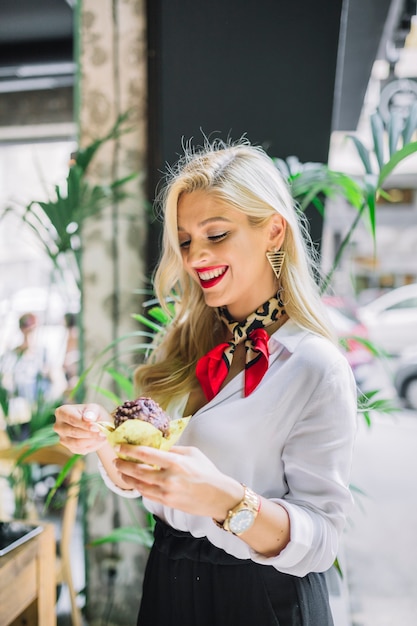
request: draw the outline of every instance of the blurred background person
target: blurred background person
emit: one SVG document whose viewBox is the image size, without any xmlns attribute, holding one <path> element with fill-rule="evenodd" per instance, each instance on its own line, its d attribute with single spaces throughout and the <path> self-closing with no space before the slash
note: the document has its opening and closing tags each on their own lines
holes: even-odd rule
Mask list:
<svg viewBox="0 0 417 626">
<path fill-rule="evenodd" d="M 66 395 L 70 393 L 74 388 L 78 381 L 79 375 L 79 362 L 80 358 L 79 343 L 79 331 L 76 313 L 66 313 L 64 317 L 67 332 L 66 347 L 63 366 L 67 387 L 66 388 Z"/>
<path fill-rule="evenodd" d="M 0 384 L 1 406 L 9 433 L 12 438 L 24 439 L 36 429 L 36 424 L 30 425 L 31 421 L 40 420 L 40 425 L 44 424 L 43 414 L 48 412 L 50 406 L 61 398 L 66 385 L 62 366 L 51 360 L 38 318 L 34 313 L 29 312 L 20 316 L 18 323 L 21 336 L 21 340 L 16 346 L 9 349 L 0 356 Z"/>
</svg>

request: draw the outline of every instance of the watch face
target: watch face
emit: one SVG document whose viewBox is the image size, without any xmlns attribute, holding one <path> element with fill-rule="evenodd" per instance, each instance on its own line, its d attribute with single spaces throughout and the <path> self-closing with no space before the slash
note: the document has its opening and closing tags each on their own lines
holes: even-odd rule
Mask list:
<svg viewBox="0 0 417 626">
<path fill-rule="evenodd" d="M 255 518 L 255 514 L 248 509 L 243 509 L 233 515 L 229 521 L 229 528 L 232 533 L 236 534 L 240 534 L 244 532 L 250 528 L 254 522 Z"/>
</svg>

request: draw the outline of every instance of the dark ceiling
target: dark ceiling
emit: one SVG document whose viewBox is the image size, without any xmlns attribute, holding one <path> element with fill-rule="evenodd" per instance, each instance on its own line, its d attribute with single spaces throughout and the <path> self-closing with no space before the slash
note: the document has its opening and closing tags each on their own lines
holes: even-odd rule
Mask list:
<svg viewBox="0 0 417 626">
<path fill-rule="evenodd" d="M 69 1 L 63 0 L 1 0 L 0 7 L 0 39 L 1 65 L 12 64 L 23 62 L 51 61 L 58 59 L 72 60 L 73 22 L 73 10 Z"/>
<path fill-rule="evenodd" d="M 71 86 L 74 81 L 73 37 L 74 27 L 74 13 L 70 0 L 1 0 L 0 5 L 0 93 L 12 93 L 18 91 L 30 91 Z"/>
</svg>

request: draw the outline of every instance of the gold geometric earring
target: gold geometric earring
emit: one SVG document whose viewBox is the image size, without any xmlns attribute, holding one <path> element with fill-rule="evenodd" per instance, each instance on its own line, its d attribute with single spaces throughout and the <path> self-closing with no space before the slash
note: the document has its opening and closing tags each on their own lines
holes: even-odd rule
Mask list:
<svg viewBox="0 0 417 626">
<path fill-rule="evenodd" d="M 286 254 L 285 251 L 279 250 L 275 250 L 273 251 L 267 251 L 266 256 L 272 268 L 277 279 L 279 279 L 281 273 L 284 260 Z"/>
</svg>

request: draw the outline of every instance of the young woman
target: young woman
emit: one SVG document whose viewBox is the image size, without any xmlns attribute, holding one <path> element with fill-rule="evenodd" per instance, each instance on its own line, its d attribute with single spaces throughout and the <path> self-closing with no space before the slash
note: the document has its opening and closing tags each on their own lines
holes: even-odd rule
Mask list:
<svg viewBox="0 0 417 626">
<path fill-rule="evenodd" d="M 63 406 L 56 411 L 56 429 L 64 445 L 76 453 L 98 452 L 103 476 L 110 488 L 128 497 L 142 496 L 145 505 L 156 517 L 155 541 L 146 570 L 138 626 L 214 626 L 219 625 L 330 626 L 332 622 L 323 572 L 333 564 L 351 498 L 348 486 L 356 421 L 356 390 L 348 363 L 337 347 L 314 281 L 314 265 L 303 226 L 288 189 L 272 162 L 262 150 L 243 142 L 229 146 L 218 142 L 187 154 L 170 174 L 162 199 L 164 214 L 163 254 L 155 277 L 155 289 L 162 304 L 173 292 L 177 295 L 175 318 L 148 361 L 135 372 L 138 394 L 152 397 L 173 417 L 193 415 L 178 444 L 169 453 L 142 446 L 122 446 L 121 450 L 142 463 L 120 460 L 102 438 L 94 421 L 106 417 L 105 410 L 96 405 Z"/>
</svg>

